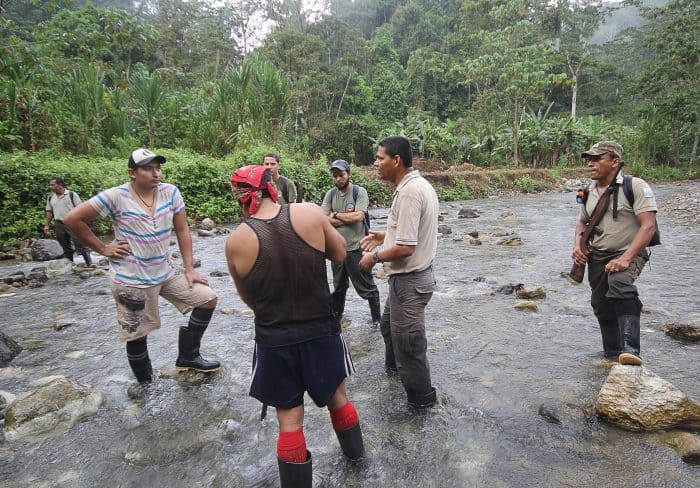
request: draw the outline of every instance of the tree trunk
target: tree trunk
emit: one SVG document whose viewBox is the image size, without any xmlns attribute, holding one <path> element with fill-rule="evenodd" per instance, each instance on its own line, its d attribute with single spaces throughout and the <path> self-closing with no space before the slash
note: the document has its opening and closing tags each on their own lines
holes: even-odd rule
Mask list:
<svg viewBox="0 0 700 488">
<path fill-rule="evenodd" d="M 577 103 L 577 99 L 578 77 L 578 72 L 575 73 L 573 80 L 572 94 L 571 103 L 571 115 L 572 119 L 576 119 Z"/>
<path fill-rule="evenodd" d="M 696 130 L 693 144 L 690 159 L 690 164 L 693 165 L 697 163 L 698 147 L 700 143 L 700 111 L 698 111 L 696 115 Z"/>
</svg>

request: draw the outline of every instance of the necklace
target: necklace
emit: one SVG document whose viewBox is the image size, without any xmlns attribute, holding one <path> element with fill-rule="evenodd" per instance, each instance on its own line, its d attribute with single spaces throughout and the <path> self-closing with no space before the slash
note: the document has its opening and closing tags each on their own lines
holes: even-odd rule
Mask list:
<svg viewBox="0 0 700 488">
<path fill-rule="evenodd" d="M 156 198 L 155 191 L 154 193 L 152 201 L 150 205 L 144 200 L 133 185 L 132 184 L 132 188 L 139 199 L 147 208 L 151 209 L 155 203 Z"/>
</svg>

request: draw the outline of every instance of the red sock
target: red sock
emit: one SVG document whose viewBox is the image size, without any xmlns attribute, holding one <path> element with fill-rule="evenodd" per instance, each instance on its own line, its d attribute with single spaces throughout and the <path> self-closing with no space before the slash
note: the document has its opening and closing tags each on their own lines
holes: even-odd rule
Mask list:
<svg viewBox="0 0 700 488">
<path fill-rule="evenodd" d="M 287 462 L 302 463 L 307 460 L 307 449 L 303 429 L 299 429 L 292 432 L 279 432 L 277 444 L 277 454 L 280 459 Z"/>
<path fill-rule="evenodd" d="M 346 404 L 338 409 L 330 412 L 332 423 L 335 430 L 345 430 L 355 426 L 359 421 L 358 413 L 352 403 L 348 400 Z"/>
</svg>

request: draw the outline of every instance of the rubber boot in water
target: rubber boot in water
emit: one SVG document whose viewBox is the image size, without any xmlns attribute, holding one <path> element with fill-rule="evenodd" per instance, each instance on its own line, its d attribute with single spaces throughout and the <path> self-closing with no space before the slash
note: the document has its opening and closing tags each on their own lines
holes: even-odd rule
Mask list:
<svg viewBox="0 0 700 488">
<path fill-rule="evenodd" d="M 135 359 L 128 358 L 129 364 L 138 382 L 142 384 L 146 384 L 152 382 L 152 373 L 153 375 L 152 366 L 149 358 L 147 354 L 145 358 Z"/>
<path fill-rule="evenodd" d="M 623 352 L 619 355 L 618 360 L 619 364 L 641 366 L 643 362 L 640 356 L 640 317 L 633 315 L 626 315 L 617 318 L 623 333 L 624 341 Z"/>
<path fill-rule="evenodd" d="M 370 297 L 368 300 L 371 313 L 372 321 L 372 328 L 378 329 L 380 325 L 381 316 L 380 309 L 380 300 L 378 296 L 376 297 Z"/>
<path fill-rule="evenodd" d="M 83 257 L 85 262 L 85 265 L 88 267 L 92 265 L 92 261 L 91 256 L 89 251 L 84 251 L 82 254 Z"/>
<path fill-rule="evenodd" d="M 312 488 L 312 455 L 307 450 L 307 460 L 302 463 L 295 463 L 281 460 L 278 456 L 278 466 L 281 484 L 281 488 Z"/>
<path fill-rule="evenodd" d="M 617 318 L 609 322 L 600 322 L 600 329 L 602 338 L 604 355 L 606 359 L 617 360 L 620 353 L 623 352 L 623 340 L 621 328 L 618 323 Z"/>
<path fill-rule="evenodd" d="M 194 331 L 187 327 L 182 326 L 179 331 L 179 340 L 178 345 L 179 353 L 176 362 L 176 367 L 177 371 L 194 370 L 202 372 L 214 372 L 220 368 L 220 363 L 217 361 L 212 361 L 202 358 L 199 351 L 201 342 L 202 335 L 206 329 L 198 329 Z"/>
<path fill-rule="evenodd" d="M 356 461 L 364 457 L 364 447 L 361 429 L 359 422 L 355 426 L 342 430 L 335 430 L 341 449 L 346 457 L 352 461 Z"/>
</svg>

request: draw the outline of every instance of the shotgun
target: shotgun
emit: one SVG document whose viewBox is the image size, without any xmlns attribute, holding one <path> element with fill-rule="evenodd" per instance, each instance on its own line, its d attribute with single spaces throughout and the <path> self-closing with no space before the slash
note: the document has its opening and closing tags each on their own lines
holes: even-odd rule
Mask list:
<svg viewBox="0 0 700 488">
<path fill-rule="evenodd" d="M 614 191 L 615 179 L 612 184 L 608 187 L 598 201 L 589 219 L 583 232 L 581 232 L 580 249 L 582 253 L 588 256 L 590 252 L 589 244 L 592 237 L 601 231 L 596 226 L 600 223 L 610 204 L 611 197 Z M 575 284 L 580 284 L 583 280 L 586 264 L 581 265 L 574 263 L 567 278 L 570 283 Z"/>
</svg>

